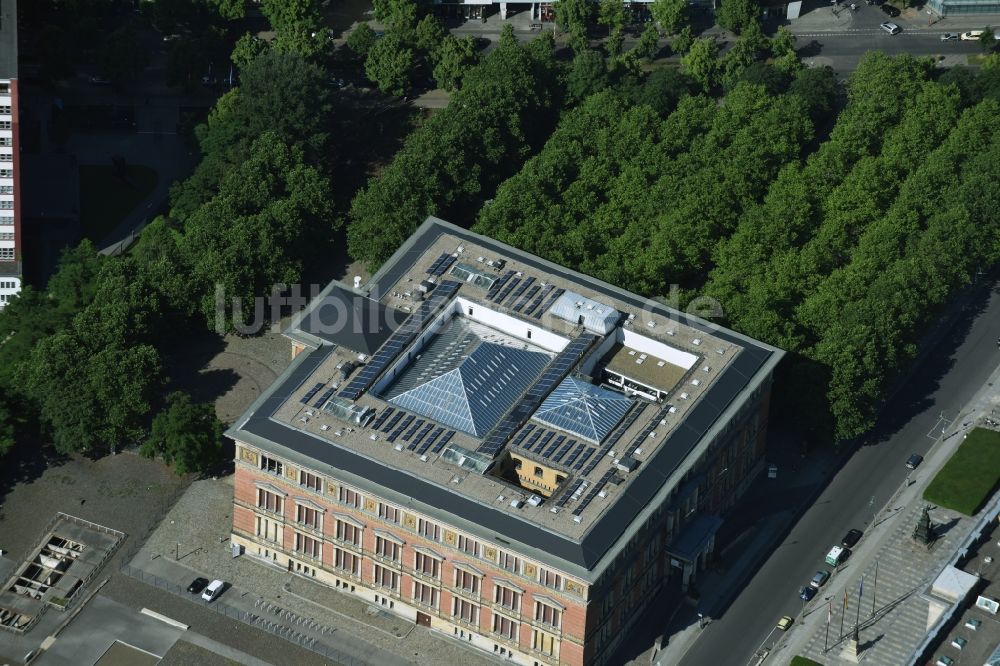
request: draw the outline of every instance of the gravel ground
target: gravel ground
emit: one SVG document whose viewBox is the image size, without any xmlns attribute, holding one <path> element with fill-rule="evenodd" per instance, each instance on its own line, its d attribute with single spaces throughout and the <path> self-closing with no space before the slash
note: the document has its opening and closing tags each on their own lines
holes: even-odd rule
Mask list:
<svg viewBox="0 0 1000 666">
<path fill-rule="evenodd" d="M 127 533 L 126 547 L 139 541 L 165 511 L 170 502 L 184 487 L 186 480 L 176 476 L 160 462 L 143 458 L 129 452 L 94 460 L 77 456 L 46 469 L 38 479 L 25 483 L 19 483 L 4 497 L 0 510 L 0 549 L 9 550 L 11 559 L 25 558 L 43 535 L 41 531 L 58 510 Z"/>
</svg>

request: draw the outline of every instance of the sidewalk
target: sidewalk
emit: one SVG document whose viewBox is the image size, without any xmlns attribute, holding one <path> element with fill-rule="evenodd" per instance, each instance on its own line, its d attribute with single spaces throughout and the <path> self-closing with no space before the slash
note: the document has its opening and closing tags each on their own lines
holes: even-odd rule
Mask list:
<svg viewBox="0 0 1000 666">
<path fill-rule="evenodd" d="M 924 639 L 937 611 L 923 594 L 979 520 L 937 507 L 929 515 L 941 534 L 930 550 L 912 543 L 911 534 L 926 502 L 922 498 L 922 492 L 964 439 L 962 435 L 1000 404 L 1000 395 L 995 387 L 1000 380 L 999 367 L 973 399 L 940 437 L 924 462 L 881 510 L 875 527 L 867 532 L 859 548 L 799 618 L 794 626 L 770 652 L 776 663 L 785 663 L 795 655 L 802 655 L 824 664 L 857 663 L 843 659 L 842 654 L 856 621 L 860 620 L 859 653 L 864 663 L 891 666 L 904 663 Z M 848 599 L 846 617 L 844 611 L 845 593 Z M 831 615 L 829 634 L 827 639 L 827 619 Z"/>
</svg>

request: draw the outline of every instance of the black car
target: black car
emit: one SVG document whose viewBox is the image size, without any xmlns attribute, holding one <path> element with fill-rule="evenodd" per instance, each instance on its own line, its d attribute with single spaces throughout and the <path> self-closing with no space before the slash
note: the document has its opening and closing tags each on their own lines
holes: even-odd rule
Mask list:
<svg viewBox="0 0 1000 666">
<path fill-rule="evenodd" d="M 817 589 L 810 586 L 805 586 L 800 589 L 799 597 L 804 601 L 808 601 L 812 599 L 817 593 Z"/>
<path fill-rule="evenodd" d="M 923 457 L 918 454 L 912 454 L 907 460 L 906 467 L 914 471 L 923 461 Z"/>
<path fill-rule="evenodd" d="M 889 4 L 884 4 L 879 8 L 885 13 L 889 16 L 894 18 L 900 16 L 900 10 L 894 6 Z"/>
<path fill-rule="evenodd" d="M 845 535 L 842 540 L 842 546 L 845 548 L 853 548 L 863 535 L 863 532 L 857 529 L 850 529 Z"/>
<path fill-rule="evenodd" d="M 194 579 L 191 584 L 187 587 L 187 591 L 193 594 L 197 594 L 201 593 L 203 589 L 207 586 L 209 582 L 206 578 L 199 577 Z"/>
</svg>

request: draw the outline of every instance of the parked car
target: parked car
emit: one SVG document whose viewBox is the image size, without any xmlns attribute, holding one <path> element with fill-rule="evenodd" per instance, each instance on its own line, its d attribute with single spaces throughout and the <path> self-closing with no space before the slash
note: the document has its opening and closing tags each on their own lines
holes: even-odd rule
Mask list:
<svg viewBox="0 0 1000 666">
<path fill-rule="evenodd" d="M 940 39 L 943 41 L 958 40 L 959 38 L 959 33 L 946 32 L 941 35 Z"/>
<path fill-rule="evenodd" d="M 974 41 L 979 39 L 983 34 L 985 30 L 971 30 L 961 34 L 960 39 L 967 41 Z"/>
<path fill-rule="evenodd" d="M 799 598 L 805 601 L 809 601 L 817 594 L 817 589 L 811 586 L 806 586 L 801 588 L 799 594 Z"/>
<path fill-rule="evenodd" d="M 777 629 L 782 631 L 786 631 L 793 625 L 794 621 L 793 617 L 788 616 L 784 616 L 779 619 L 777 625 Z"/>
<path fill-rule="evenodd" d="M 202 593 L 202 599 L 208 602 L 214 601 L 223 591 L 225 584 L 222 580 L 214 579 Z"/>
<path fill-rule="evenodd" d="M 901 32 L 901 28 L 896 24 L 890 22 L 886 22 L 881 24 L 880 23 L 880 27 L 891 35 L 895 35 Z"/>
<path fill-rule="evenodd" d="M 922 455 L 917 454 L 913 454 L 906 460 L 906 467 L 912 470 L 914 470 L 922 463 L 923 459 Z"/>
<path fill-rule="evenodd" d="M 198 594 L 202 592 L 209 583 L 208 579 L 201 577 L 197 577 L 199 578 L 195 578 L 187 588 L 187 592 L 194 594 Z"/>
<path fill-rule="evenodd" d="M 824 561 L 828 565 L 834 567 L 838 566 L 849 558 L 851 553 L 849 549 L 839 546 L 833 546 L 827 554 Z"/>
<path fill-rule="evenodd" d="M 863 535 L 863 531 L 856 529 L 851 529 L 844 536 L 841 543 L 844 548 L 853 548 Z"/>
<path fill-rule="evenodd" d="M 898 17 L 901 13 L 899 9 L 892 5 L 887 3 L 885 3 L 880 7 L 883 12 L 889 16 L 893 18 Z"/>
<path fill-rule="evenodd" d="M 830 576 L 830 572 L 826 570 L 818 570 L 814 575 L 810 581 L 810 585 L 818 590 L 827 582 Z"/>
</svg>

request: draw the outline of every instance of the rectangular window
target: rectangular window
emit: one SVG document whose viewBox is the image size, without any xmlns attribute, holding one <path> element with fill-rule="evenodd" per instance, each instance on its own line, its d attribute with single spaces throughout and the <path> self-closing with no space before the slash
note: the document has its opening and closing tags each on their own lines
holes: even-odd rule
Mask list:
<svg viewBox="0 0 1000 666">
<path fill-rule="evenodd" d="M 493 632 L 498 634 L 509 640 L 516 641 L 518 633 L 518 623 L 500 614 L 493 613 Z"/>
<path fill-rule="evenodd" d="M 0 200 L 0 209 L 5 209 L 9 210 L 14 208 L 14 202 L 10 200 Z"/>
<path fill-rule="evenodd" d="M 12 145 L 12 138 L 10 137 L 0 137 L 0 146 L 9 147 L 13 146 Z"/>
<path fill-rule="evenodd" d="M 295 535 L 295 551 L 306 555 L 315 559 L 319 559 L 321 554 L 320 542 L 315 538 L 296 532 Z"/>
<path fill-rule="evenodd" d="M 0 129 L 7 130 L 13 129 L 12 128 L 12 122 L 10 121 L 0 121 Z"/>
<path fill-rule="evenodd" d="M 334 564 L 335 568 L 356 576 L 361 576 L 361 557 L 340 548 L 335 548 Z"/>
<path fill-rule="evenodd" d="M 494 602 L 512 611 L 519 611 L 521 594 L 514 590 L 498 584 L 495 588 L 495 595 Z"/>
<path fill-rule="evenodd" d="M 312 508 L 302 505 L 297 505 L 297 513 L 296 518 L 297 522 L 317 530 L 322 530 L 322 525 L 321 520 L 322 512 Z"/>
<path fill-rule="evenodd" d="M 390 505 L 383 503 L 379 503 L 378 508 L 378 514 L 381 519 L 394 524 L 399 524 L 401 519 L 401 513 L 399 509 Z"/>
<path fill-rule="evenodd" d="M 477 624 L 479 606 L 465 600 L 456 598 L 453 605 L 453 616 L 466 622 L 472 624 Z"/>
<path fill-rule="evenodd" d="M 9 105 L 0 105 L 0 114 L 4 114 L 9 115 L 12 113 L 12 107 Z"/>
<path fill-rule="evenodd" d="M 0 162 L 11 162 L 13 157 L 12 153 L 0 153 Z"/>
<path fill-rule="evenodd" d="M 356 508 L 361 508 L 361 495 L 357 492 L 342 486 L 338 490 L 338 500 L 343 503 Z"/>
<path fill-rule="evenodd" d="M 512 554 L 501 551 L 500 554 L 499 563 L 502 568 L 510 572 L 519 573 L 520 567 L 520 559 Z"/>
<path fill-rule="evenodd" d="M 13 186 L 9 185 L 3 185 L 5 186 L 0 186 L 0 194 L 13 194 L 14 190 Z"/>
<path fill-rule="evenodd" d="M 541 567 L 539 569 L 539 582 L 545 586 L 554 589 L 561 589 L 562 583 L 562 579 L 560 575 Z"/>
<path fill-rule="evenodd" d="M 537 651 L 551 656 L 554 652 L 555 637 L 535 628 L 533 632 L 532 648 Z M 606 632 L 602 632 L 602 641 L 607 639 Z"/>
<path fill-rule="evenodd" d="M 376 586 L 390 589 L 398 592 L 399 574 L 391 569 L 382 566 L 378 564 L 374 564 L 374 582 Z"/>
<path fill-rule="evenodd" d="M 438 604 L 438 591 L 435 587 L 416 581 L 415 580 L 414 585 L 413 597 L 414 601 L 420 604 L 436 608 Z"/>
<path fill-rule="evenodd" d="M 480 553 L 480 546 L 479 542 L 473 539 L 459 535 L 458 540 L 458 549 L 470 555 L 478 557 Z"/>
<path fill-rule="evenodd" d="M 549 625 L 556 628 L 560 627 L 561 615 L 560 610 L 540 601 L 536 601 L 535 620 Z"/>
<path fill-rule="evenodd" d="M 12 169 L 0 169 L 0 178 L 11 178 L 15 175 L 14 174 Z"/>
<path fill-rule="evenodd" d="M 420 572 L 435 579 L 439 578 L 440 572 L 440 560 L 429 555 L 419 552 L 415 552 L 415 570 Z"/>
<path fill-rule="evenodd" d="M 262 455 L 260 458 L 260 468 L 264 471 L 279 475 L 279 476 L 283 474 L 283 463 L 275 459 Z"/>
<path fill-rule="evenodd" d="M 400 548 L 399 544 L 389 539 L 380 536 L 376 536 L 376 541 L 375 552 L 380 556 L 398 562 L 400 554 Z"/>
<path fill-rule="evenodd" d="M 279 542 L 279 532 L 280 528 L 277 522 L 261 516 L 256 516 L 256 535 L 260 538 L 268 541 Z"/>
<path fill-rule="evenodd" d="M 258 488 L 258 499 L 257 506 L 273 513 L 281 514 L 283 506 L 283 498 L 276 494 L 260 488 Z"/>
<path fill-rule="evenodd" d="M 456 587 L 477 595 L 480 588 L 480 578 L 472 573 L 462 569 L 456 569 Z"/>
<path fill-rule="evenodd" d="M 440 540 L 440 526 L 435 523 L 422 519 L 418 519 L 418 533 L 429 539 L 436 541 Z"/>
<path fill-rule="evenodd" d="M 13 240 L 14 236 L 13 232 L 0 232 L 0 240 Z"/>
<path fill-rule="evenodd" d="M 9 94 L 10 92 L 10 84 L 9 82 L 7 83 L 0 83 L 0 94 Z"/>
<path fill-rule="evenodd" d="M 304 471 L 300 471 L 299 484 L 311 490 L 322 493 L 322 480 L 320 476 L 310 473 Z"/>
<path fill-rule="evenodd" d="M 342 520 L 337 520 L 336 538 L 342 541 L 352 544 L 356 546 L 360 546 L 361 538 L 361 529 L 352 524 Z"/>
<path fill-rule="evenodd" d="M 13 216 L 5 215 L 0 215 L 0 225 L 14 225 L 14 220 Z"/>
</svg>

